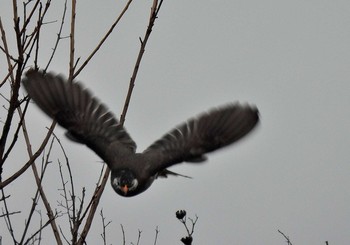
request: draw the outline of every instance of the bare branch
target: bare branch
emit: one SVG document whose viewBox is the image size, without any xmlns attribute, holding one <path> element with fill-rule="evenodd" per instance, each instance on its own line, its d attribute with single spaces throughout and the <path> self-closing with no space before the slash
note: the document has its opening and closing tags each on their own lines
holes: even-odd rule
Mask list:
<svg viewBox="0 0 350 245">
<path fill-rule="evenodd" d="M 156 245 L 158 237 L 158 235 L 160 231 L 159 232 L 158 225 L 155 230 L 156 234 L 155 232 L 155 238 L 154 245 Z"/>
<path fill-rule="evenodd" d="M 69 81 L 72 81 L 73 79 L 74 70 L 75 64 L 74 66 L 74 62 L 75 44 L 74 46 L 75 38 L 75 26 L 76 8 L 76 0 L 72 0 L 71 20 L 70 41 L 70 52 L 69 71 Z"/>
<path fill-rule="evenodd" d="M 3 210 L 3 215 L 1 216 L 5 217 L 5 221 L 7 226 L 7 228 L 11 236 L 14 243 L 15 244 L 17 244 L 14 234 L 14 232 L 10 216 L 11 215 L 18 212 L 10 212 L 9 210 L 5 196 L 6 196 L 4 190 L 5 189 L 1 189 L 2 195 L 2 199 L 4 204 L 5 212 Z"/>
<path fill-rule="evenodd" d="M 278 230 L 278 231 L 286 240 L 288 245 L 292 245 L 292 244 L 288 236 L 285 235 L 282 231 Z"/>
<path fill-rule="evenodd" d="M 32 198 L 32 204 L 27 220 L 26 218 L 26 223 L 22 236 L 20 243 L 21 244 L 22 244 L 24 240 L 30 225 L 34 212 L 39 200 L 39 196 L 40 192 L 39 187 L 38 185 L 34 198 Z M 46 161 L 44 155 L 42 158 L 42 164 L 43 164 L 41 173 L 39 181 L 40 181 L 40 186 L 41 184 L 48 165 L 49 163 L 49 159 L 51 152 L 54 140 L 53 138 L 52 140 L 46 157 Z"/>
<path fill-rule="evenodd" d="M 52 210 L 49 202 L 43 189 L 41 185 L 41 181 L 38 175 L 38 172 L 35 163 L 31 165 L 38 188 L 43 202 L 46 209 L 47 213 L 48 216 L 51 221 L 50 225 L 51 223 L 52 230 L 55 236 L 56 242 L 56 243 L 61 245 L 62 243 L 55 220 L 53 211 Z"/>
<path fill-rule="evenodd" d="M 126 115 L 131 98 L 132 93 L 135 85 L 135 81 L 137 76 L 139 67 L 144 53 L 147 42 L 151 34 L 152 30 L 153 27 L 162 3 L 163 1 L 161 0 L 159 6 L 157 0 L 154 0 L 153 3 L 151 10 L 149 22 L 146 32 L 143 39 L 141 40 L 141 44 L 139 52 L 134 68 L 129 84 L 129 88 L 128 91 L 124 105 L 123 111 L 120 118 L 120 122 L 123 126 L 125 119 Z"/>
<path fill-rule="evenodd" d="M 142 231 L 140 230 L 138 230 L 138 237 L 136 245 L 139 245 L 140 240 Z M 135 244 L 131 242 L 131 245 L 133 245 Z"/>
<path fill-rule="evenodd" d="M 0 189 L 2 189 L 5 187 L 17 178 L 27 170 L 27 168 L 31 166 L 36 159 L 40 156 L 46 145 L 51 135 L 56 124 L 54 121 L 49 129 L 47 134 L 45 138 L 37 151 L 32 155 L 28 161 L 23 167 L 10 177 L 4 181 L 2 182 L 0 182 Z M 31 151 L 31 147 L 28 136 L 26 130 L 24 130 L 24 135 L 27 142 L 28 139 L 27 147 L 29 148 L 26 150 L 30 151 L 29 150 Z"/>
<path fill-rule="evenodd" d="M 180 239 L 186 245 L 191 245 L 193 240 L 193 236 L 192 236 L 194 232 L 194 228 L 198 219 L 198 218 L 197 214 L 195 217 L 197 217 L 194 219 L 188 218 L 191 222 L 191 232 L 187 225 L 186 211 L 184 210 L 180 210 L 176 212 L 176 216 L 179 221 L 183 224 L 187 232 L 187 236 Z"/>
<path fill-rule="evenodd" d="M 45 224 L 42 224 L 42 219 L 41 221 L 39 229 L 34 233 L 33 234 L 33 235 L 26 240 L 27 241 L 22 244 L 28 244 L 30 240 L 32 240 L 35 236 L 39 234 L 39 239 L 38 239 L 40 242 L 41 238 L 41 234 L 43 229 L 52 223 L 52 219 L 51 221 L 50 219 L 46 221 Z M 58 216 L 59 218 L 59 214 L 56 213 L 54 217 L 55 220 Z"/>
<path fill-rule="evenodd" d="M 28 106 L 29 102 L 27 99 L 26 102 L 23 113 L 20 110 L 20 120 L 15 131 L 14 136 L 13 134 L 13 139 L 10 145 L 4 155 L 3 160 L 4 161 L 6 160 L 12 150 L 15 145 L 15 144 L 17 141 L 19 132 L 22 126 L 24 119 L 24 117 L 26 113 Z"/>
<path fill-rule="evenodd" d="M 123 239 L 123 244 L 121 245 L 125 245 L 126 243 L 125 233 L 123 225 L 122 224 L 120 225 L 121 227 Z"/>
<path fill-rule="evenodd" d="M 106 233 L 106 228 L 111 222 L 110 220 L 106 225 L 105 220 L 105 218 L 103 214 L 103 209 L 101 209 L 100 214 L 102 221 L 103 228 L 101 236 L 103 240 L 103 244 L 105 245 L 107 244 Z"/>
<path fill-rule="evenodd" d="M 5 80 L 2 82 L 1 87 L 4 84 L 9 76 L 11 76 L 11 81 L 14 81 L 13 70 L 13 68 L 11 62 L 11 58 L 8 47 L 7 42 L 6 33 L 3 27 L 1 17 L 0 18 L 0 28 L 2 41 L 4 46 L 4 50 L 3 50 L 6 56 L 7 63 L 8 67 L 8 72 L 9 70 L 8 76 L 6 76 Z"/>
<path fill-rule="evenodd" d="M 78 76 L 81 71 L 82 71 L 92 58 L 97 52 L 101 47 L 103 44 L 107 39 L 121 19 L 127 10 L 132 1 L 133 0 L 129 0 L 120 14 L 116 20 L 112 25 L 108 31 L 96 47 L 89 56 L 83 63 L 78 70 L 74 73 L 73 78 L 73 79 Z"/>
<path fill-rule="evenodd" d="M 10 216 L 11 215 L 18 214 L 22 212 L 20 211 L 13 211 L 15 212 L 5 213 L 1 214 L 0 217 L 1 218 L 2 218 L 8 215 Z"/>
<path fill-rule="evenodd" d="M 61 35 L 65 20 L 66 13 L 67 7 L 67 0 L 65 0 L 61 22 L 59 30 L 57 34 L 57 38 L 54 46 L 52 50 L 52 52 L 48 62 L 47 63 L 46 67 L 43 69 L 46 71 L 51 63 L 52 60 L 56 52 L 59 42 L 61 39 L 62 38 Z"/>
</svg>

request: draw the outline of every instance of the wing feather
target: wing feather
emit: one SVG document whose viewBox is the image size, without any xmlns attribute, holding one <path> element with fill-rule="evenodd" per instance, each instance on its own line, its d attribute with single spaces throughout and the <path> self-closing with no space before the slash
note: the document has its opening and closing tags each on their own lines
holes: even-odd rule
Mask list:
<svg viewBox="0 0 350 245">
<path fill-rule="evenodd" d="M 172 165 L 183 162 L 201 162 L 206 160 L 205 154 L 234 143 L 249 133 L 255 127 L 259 120 L 259 115 L 257 107 L 235 103 L 218 108 L 213 109 L 194 118 L 190 119 L 169 132 L 151 145 L 143 152 L 148 158 L 152 164 L 151 168 L 153 172 L 160 172 Z"/>
<path fill-rule="evenodd" d="M 57 121 L 60 125 L 68 130 L 67 135 L 72 140 L 85 144 L 101 157 L 107 164 L 113 161 L 112 157 L 118 156 L 118 154 L 135 153 L 136 147 L 135 143 L 108 108 L 104 105 L 79 83 L 74 81 L 70 82 L 66 81 L 62 76 L 50 73 L 44 74 L 38 71 L 31 70 L 26 73 L 26 76 L 22 82 L 28 93 L 38 106 L 49 116 Z M 106 150 L 111 151 L 110 146 L 113 145 L 112 154 Z"/>
</svg>

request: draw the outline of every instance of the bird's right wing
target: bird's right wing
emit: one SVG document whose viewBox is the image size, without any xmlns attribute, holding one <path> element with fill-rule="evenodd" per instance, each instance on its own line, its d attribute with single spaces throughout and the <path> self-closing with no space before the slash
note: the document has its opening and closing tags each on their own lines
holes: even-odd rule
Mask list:
<svg viewBox="0 0 350 245">
<path fill-rule="evenodd" d="M 110 111 L 108 111 L 107 107 L 101 103 L 86 89 L 84 89 L 80 83 L 66 81 L 62 76 L 49 73 L 45 74 L 39 71 L 29 70 L 22 82 L 29 95 L 42 110 L 49 116 L 57 121 L 60 125 L 68 130 L 67 135 L 71 140 L 87 145 L 108 164 L 119 154 L 130 154 L 134 153 L 136 149 L 136 145 L 123 127 Z"/>
<path fill-rule="evenodd" d="M 206 160 L 205 154 L 226 146 L 235 142 L 247 135 L 255 126 L 259 120 L 259 114 L 257 108 L 236 103 L 227 105 L 223 107 L 213 109 L 187 121 L 174 129 L 155 142 L 143 152 L 152 166 L 147 166 L 153 174 L 158 173 L 162 173 L 168 167 L 175 164 L 183 162 L 201 162 Z"/>
</svg>

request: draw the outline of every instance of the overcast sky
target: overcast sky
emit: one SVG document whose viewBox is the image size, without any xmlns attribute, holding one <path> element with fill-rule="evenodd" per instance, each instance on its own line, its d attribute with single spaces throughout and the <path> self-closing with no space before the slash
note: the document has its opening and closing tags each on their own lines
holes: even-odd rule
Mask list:
<svg viewBox="0 0 350 245">
<path fill-rule="evenodd" d="M 112 222 L 107 229 L 108 243 L 122 244 L 121 223 L 124 227 L 128 243 L 137 241 L 138 230 L 142 230 L 141 244 L 153 244 L 156 226 L 160 231 L 157 244 L 182 244 L 179 240 L 186 232 L 175 217 L 175 210 L 185 209 L 190 217 L 199 216 L 194 235 L 194 244 L 262 244 L 277 245 L 286 244 L 278 229 L 289 236 L 293 244 L 318 244 L 342 245 L 349 244 L 350 216 L 350 129 L 350 30 L 350 2 L 345 0 L 265 0 L 227 0 L 173 1 L 165 0 L 156 23 L 140 68 L 125 125 L 141 151 L 177 124 L 207 109 L 230 102 L 239 101 L 257 105 L 261 115 L 261 124 L 253 133 L 235 145 L 209 155 L 209 161 L 199 166 L 184 164 L 176 166 L 170 170 L 194 177 L 190 179 L 178 177 L 157 180 L 150 189 L 136 197 L 124 198 L 116 194 L 108 182 L 100 203 L 107 220 Z M 139 47 L 139 36 L 143 36 L 147 24 L 151 0 L 134 2 L 115 31 L 93 60 L 77 78 L 89 88 L 119 117 L 126 95 L 128 84 Z M 107 0 L 99 1 L 86 0 L 77 2 L 76 55 L 84 60 L 99 41 L 121 10 L 124 1 Z M 64 137 L 62 127 L 54 131 L 61 139 L 71 163 L 78 193 L 84 185 L 88 193 L 92 192 L 101 169 L 100 159 L 86 147 L 70 142 Z M 16 183 L 7 188 L 13 210 L 22 210 L 15 225 L 22 227 L 29 211 L 23 204 L 31 202 L 35 184 L 30 170 Z M 51 121 L 32 104 L 27 122 L 35 150 L 41 142 Z M 60 187 L 57 159 L 64 160 L 57 145 L 44 185 L 53 206 L 62 199 L 57 191 Z M 60 23 L 53 23 L 45 26 L 46 35 L 42 40 L 43 47 L 39 65 L 45 67 Z M 62 41 L 56 57 L 49 70 L 68 75 L 68 39 Z M 24 151 L 19 151 L 4 168 L 4 179 L 25 163 L 28 158 Z M 12 31 L 10 1 L 0 3 L 0 15 L 10 35 Z M 98 216 L 87 240 L 89 244 L 101 244 L 101 224 Z M 47 20 L 60 20 L 62 11 L 63 1 L 54 1 Z M 0 219 L 0 232 L 4 244 L 10 244 L 10 238 L 6 230 L 5 221 Z M 2 56 L 0 72 L 2 78 L 6 71 Z M 51 236 L 46 236 L 42 244 L 51 244 Z M 67 221 L 62 218 L 60 224 L 63 228 Z M 69 35 L 68 24 L 63 35 Z M 47 214 L 41 204 L 42 214 Z M 5 112 L 2 108 L 1 119 Z"/>
</svg>

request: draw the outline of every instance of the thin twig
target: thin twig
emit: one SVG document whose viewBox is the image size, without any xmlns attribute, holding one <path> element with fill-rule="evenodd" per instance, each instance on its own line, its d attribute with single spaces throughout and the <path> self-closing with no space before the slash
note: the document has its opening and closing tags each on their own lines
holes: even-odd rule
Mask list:
<svg viewBox="0 0 350 245">
<path fill-rule="evenodd" d="M 63 238 L 67 244 L 71 244 L 71 242 L 64 234 L 61 227 L 59 227 L 60 232 Z"/>
<path fill-rule="evenodd" d="M 62 243 L 54 217 L 54 214 L 51 208 L 50 204 L 42 187 L 40 179 L 38 173 L 35 163 L 31 164 L 32 168 L 37 185 L 43 202 L 46 209 L 47 213 L 48 216 L 51 221 L 51 224 L 50 222 L 54 235 L 55 235 L 56 243 L 61 245 Z"/>
<path fill-rule="evenodd" d="M 123 241 L 122 245 L 125 245 L 126 243 L 125 233 L 123 225 L 121 223 L 120 227 L 121 226 L 122 233 Z"/>
<path fill-rule="evenodd" d="M 183 224 L 186 230 L 187 234 L 187 236 L 182 238 L 181 237 L 181 241 L 185 244 L 192 244 L 193 240 L 193 236 L 194 230 L 197 220 L 198 222 L 198 217 L 196 214 L 195 219 L 188 218 L 191 222 L 192 225 L 191 230 L 191 232 L 187 225 L 187 221 L 186 212 L 185 210 L 180 210 L 176 212 L 176 216 L 179 221 Z"/>
<path fill-rule="evenodd" d="M 72 81 L 73 79 L 74 70 L 75 64 L 74 66 L 74 62 L 75 44 L 74 46 L 75 40 L 75 26 L 76 8 L 76 0 L 72 0 L 71 20 L 70 41 L 70 52 L 69 71 L 69 79 L 67 80 Z"/>
<path fill-rule="evenodd" d="M 292 245 L 292 244 L 288 236 L 285 235 L 282 231 L 278 230 L 278 231 L 286 240 L 288 245 Z"/>
<path fill-rule="evenodd" d="M 19 23 L 19 19 L 17 13 L 17 5 L 16 1 L 13 2 L 14 16 L 14 27 L 16 35 L 16 42 L 17 46 L 18 56 L 16 75 L 14 80 L 11 85 L 11 95 L 9 107 L 7 115 L 0 140 L 0 181 L 1 179 L 2 169 L 4 162 L 3 156 L 5 151 L 6 142 L 12 123 L 13 116 L 18 105 L 18 100 L 20 84 L 22 72 L 23 58 L 24 53 L 23 48 L 21 41 L 21 37 Z"/>
<path fill-rule="evenodd" d="M 107 243 L 106 232 L 106 228 L 111 222 L 110 220 L 106 225 L 105 220 L 105 218 L 103 214 L 103 209 L 101 209 L 100 214 L 102 220 L 102 224 L 103 228 L 101 236 L 103 240 L 103 244 L 106 245 Z"/>
<path fill-rule="evenodd" d="M 24 172 L 26 168 L 23 168 L 28 165 L 32 167 L 33 172 L 35 180 L 43 202 L 46 209 L 49 220 L 51 220 L 51 225 L 56 241 L 57 244 L 62 244 L 62 243 L 55 220 L 53 211 L 41 185 L 41 180 L 38 174 L 38 172 L 36 166 L 34 162 L 39 155 L 40 155 L 42 151 L 45 147 L 51 135 L 56 124 L 54 120 L 49 130 L 38 151 L 33 155 L 32 148 L 31 150 L 31 145 L 28 133 L 26 128 L 25 121 L 23 121 L 22 126 L 24 138 L 27 146 L 27 151 L 30 158 L 30 160 L 26 163 L 24 167 L 21 168 L 21 170 L 16 172 L 16 174 L 20 174 L 18 173 L 23 170 L 23 172 Z M 19 106 L 18 110 L 21 116 L 21 110 Z"/>
<path fill-rule="evenodd" d="M 96 47 L 88 57 L 74 74 L 72 78 L 76 78 L 81 71 L 82 71 L 92 58 L 97 52 L 101 47 L 103 44 L 107 39 L 121 19 L 127 10 L 129 6 L 133 0 L 129 0 L 120 14 L 107 32 Z"/>
<path fill-rule="evenodd" d="M 10 105 L 4 127 L 0 142 L 0 154 L 4 149 L 6 142 L 8 131 L 10 128 L 7 123 L 11 123 L 15 108 L 20 115 L 20 118 L 22 118 L 20 104 L 18 101 L 18 91 L 20 84 L 21 78 L 23 71 L 22 67 L 25 65 L 32 51 L 30 50 L 27 55 L 26 61 L 24 61 L 24 53 L 26 49 L 22 47 L 26 46 L 24 39 L 22 42 L 21 36 L 24 36 L 24 31 L 19 28 L 19 20 L 17 10 L 17 2 L 13 0 L 14 23 L 16 36 L 17 40 L 18 54 L 18 59 L 16 59 L 16 62 L 13 66 L 8 58 L 8 67 L 9 73 L 4 80 L 1 85 L 5 82 L 7 78 L 10 78 L 11 83 L 12 93 L 10 101 Z M 35 159 L 26 164 L 18 171 L 12 176 L 6 180 L 0 183 L 0 188 L 3 188 L 10 183 L 25 171 L 32 163 Z M 34 33 L 38 30 L 46 13 L 48 9 L 50 0 L 48 0 L 45 10 L 39 18 L 38 23 L 35 29 Z M 36 40 L 37 36 L 33 35 L 29 43 L 33 42 L 32 43 L 32 48 L 34 43 L 32 40 Z M 5 157 L 1 159 L 0 166 L 0 173 L 1 171 L 1 167 L 4 163 Z M 16 75 L 12 74 L 15 67 L 17 66 Z M 7 57 L 10 57 L 9 52 L 7 48 L 6 51 Z M 47 142 L 45 139 L 45 144 L 41 146 L 43 150 Z M 2 35 L 2 39 L 6 41 L 6 36 Z M 22 127 L 23 129 L 25 124 L 24 119 L 22 123 Z M 27 148 L 31 147 L 28 145 L 29 141 L 26 140 Z M 7 151 L 6 156 L 10 153 L 10 151 Z M 3 45 L 7 47 L 7 43 Z M 24 128 L 23 131 L 27 131 Z M 40 154 L 36 156 L 37 158 Z M 23 28 L 25 28 L 25 24 Z M 29 21 L 29 19 L 26 20 Z"/>
<path fill-rule="evenodd" d="M 9 215 L 19 214 L 22 212 L 20 211 L 13 211 L 15 212 L 5 213 L 1 214 L 0 217 L 1 218 L 2 218 L 8 215 L 11 216 Z"/>
<path fill-rule="evenodd" d="M 24 21 L 23 25 L 21 29 L 21 34 L 24 34 L 25 30 L 26 32 L 27 27 L 31 21 L 32 18 L 40 3 L 41 3 L 40 0 L 37 0 L 28 16 L 27 18 L 26 13 L 27 13 L 26 8 L 27 3 L 26 5 L 25 3 L 24 10 Z M 51 0 L 50 0 L 46 2 L 48 3 L 46 4 L 50 4 Z"/>
<path fill-rule="evenodd" d="M 158 225 L 155 230 L 156 234 L 155 232 L 155 236 L 154 245 L 156 245 L 158 237 L 159 232 L 160 232 L 158 228 Z"/>
<path fill-rule="evenodd" d="M 125 120 L 126 115 L 131 98 L 132 93 L 135 85 L 135 81 L 137 76 L 139 67 L 149 38 L 152 32 L 152 29 L 157 18 L 157 15 L 159 11 L 162 4 L 163 0 L 161 0 L 159 6 L 157 0 L 154 0 L 153 3 L 151 10 L 149 22 L 146 32 L 143 39 L 142 38 L 139 53 L 134 68 L 133 73 L 130 79 L 128 91 L 124 105 L 124 107 L 121 115 L 120 120 L 121 125 L 123 125 Z"/>
<path fill-rule="evenodd" d="M 24 121 L 24 119 L 29 103 L 29 102 L 27 99 L 26 101 L 23 113 L 22 112 L 20 109 L 20 120 L 18 124 L 17 123 L 17 127 L 13 136 L 12 143 L 11 141 L 10 145 L 6 151 L 3 158 L 3 161 L 5 161 L 11 152 L 17 141 L 20 130 Z M 18 108 L 20 108 L 19 106 Z"/>
<path fill-rule="evenodd" d="M 64 148 L 59 138 L 54 134 L 53 135 L 57 141 L 62 151 L 65 158 L 66 164 L 68 171 L 70 187 L 71 192 L 70 193 L 70 199 L 71 205 L 68 204 L 69 200 L 69 199 L 66 188 L 66 181 L 64 180 L 61 163 L 59 163 L 60 173 L 63 191 L 63 196 L 66 202 L 65 207 L 67 210 L 72 236 L 72 242 L 73 244 L 77 241 L 78 237 L 78 232 L 81 221 L 79 218 L 79 216 L 82 211 L 83 207 L 83 203 L 85 194 L 85 190 L 83 190 L 83 196 L 81 202 L 81 204 L 78 211 L 78 215 L 77 217 L 76 210 L 76 199 L 75 190 L 72 171 L 71 170 L 69 162 L 69 158 L 68 158 Z"/>
<path fill-rule="evenodd" d="M 188 235 L 192 236 L 194 232 L 195 225 L 198 220 L 198 216 L 196 215 L 194 220 L 190 218 L 188 219 L 190 220 L 192 224 L 191 233 Z"/>
<path fill-rule="evenodd" d="M 0 182 L 0 189 L 2 189 L 16 179 L 28 169 L 38 157 L 39 157 L 46 146 L 47 143 L 55 127 L 56 123 L 57 122 L 53 122 L 49 129 L 47 134 L 42 143 L 36 152 L 32 155 L 31 156 L 27 163 L 20 169 L 15 173 L 7 179 L 2 182 Z M 27 141 L 27 148 L 28 152 L 30 150 L 31 152 L 31 146 L 30 144 L 28 135 L 26 130 L 22 130 L 24 131 L 25 140 Z"/>
<path fill-rule="evenodd" d="M 38 187 L 35 194 L 35 195 L 33 199 L 31 208 L 27 219 L 26 220 L 26 224 L 24 230 L 22 234 L 22 237 L 20 243 L 22 245 L 25 238 L 31 222 L 34 212 L 39 200 L 39 196 L 40 192 Z M 43 164 L 42 171 L 40 177 L 40 186 L 41 184 L 48 165 L 49 163 L 49 159 L 52 149 L 54 141 L 54 139 L 52 139 L 49 148 L 48 152 L 46 156 L 46 161 L 43 154 L 42 158 L 42 162 Z"/>
<path fill-rule="evenodd" d="M 32 236 L 27 239 L 26 242 L 22 243 L 24 244 L 28 244 L 31 239 L 32 239 L 38 234 L 40 235 L 38 240 L 40 241 L 41 239 L 41 234 L 43 229 L 52 223 L 52 219 L 51 221 L 50 219 L 46 221 L 45 224 L 42 224 L 41 222 L 40 227 L 36 232 L 35 231 L 32 235 Z M 55 220 L 58 216 L 59 218 L 59 214 L 56 213 L 54 218 Z"/>
<path fill-rule="evenodd" d="M 0 24 L 1 36 L 4 47 L 4 54 L 5 52 L 8 67 L 8 71 L 9 71 L 8 75 L 11 76 L 11 81 L 14 81 L 13 68 L 11 64 L 11 58 L 8 47 L 7 42 L 6 33 L 4 29 L 2 24 L 1 17 L 0 18 Z M 4 83 L 3 81 L 2 85 Z"/>
<path fill-rule="evenodd" d="M 141 235 L 142 231 L 140 230 L 138 230 L 138 237 L 136 245 L 140 245 L 139 244 L 141 238 Z"/>
<path fill-rule="evenodd" d="M 57 34 L 57 38 L 54 46 L 52 50 L 52 52 L 48 62 L 47 63 L 46 67 L 43 69 L 46 71 L 51 63 L 52 60 L 56 52 L 59 42 L 61 39 L 61 35 L 65 20 L 66 13 L 67 7 L 67 0 L 65 0 L 61 22 L 59 30 Z"/>
<path fill-rule="evenodd" d="M 5 214 L 3 211 L 3 215 L 5 218 L 5 220 L 7 227 L 8 230 L 15 245 L 16 243 L 17 245 L 17 241 L 16 241 L 13 228 L 10 216 L 12 214 L 9 210 L 7 203 L 6 198 L 3 198 L 4 207 L 5 209 Z M 5 197 L 5 194 L 4 189 L 1 189 L 2 195 L 2 197 Z"/>
</svg>

